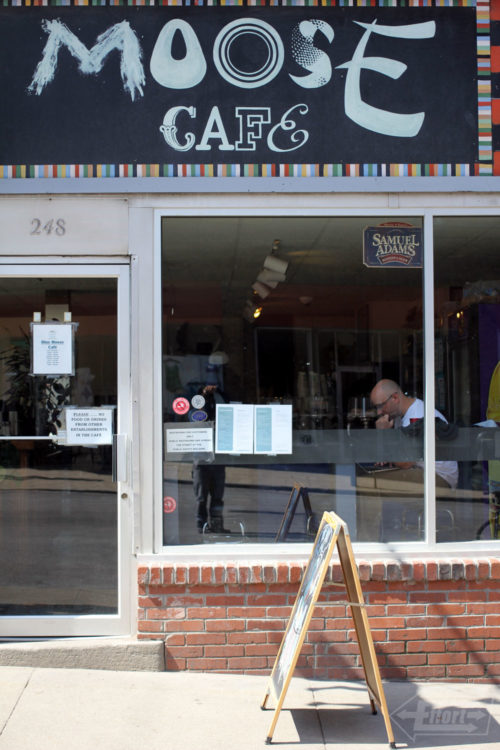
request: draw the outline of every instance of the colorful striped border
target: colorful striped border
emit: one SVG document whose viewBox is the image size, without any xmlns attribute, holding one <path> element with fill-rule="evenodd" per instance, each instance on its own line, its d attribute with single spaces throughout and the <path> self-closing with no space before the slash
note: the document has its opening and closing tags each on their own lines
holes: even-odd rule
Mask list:
<svg viewBox="0 0 500 750">
<path fill-rule="evenodd" d="M 476 7 L 477 32 L 478 110 L 478 160 L 472 164 L 218 164 L 103 164 L 37 165 L 0 165 L 0 179 L 51 178 L 202 177 L 356 177 L 371 176 L 380 177 L 489 176 L 500 173 L 500 150 L 494 150 L 492 115 L 500 112 L 500 101 L 492 99 L 492 54 L 490 34 L 490 8 L 494 18 L 500 18 L 500 0 L 0 0 L 4 7 L 80 7 L 119 6 L 188 6 L 307 7 L 445 7 Z"/>
<path fill-rule="evenodd" d="M 224 7 L 237 6 L 266 7 L 398 7 L 402 4 L 406 7 L 475 7 L 479 0 L 352 0 L 1 0 L 1 5 L 5 7 L 66 7 L 70 6 L 81 7 L 125 6 L 134 7 L 174 6 L 181 7 L 185 6 Z"/>
</svg>

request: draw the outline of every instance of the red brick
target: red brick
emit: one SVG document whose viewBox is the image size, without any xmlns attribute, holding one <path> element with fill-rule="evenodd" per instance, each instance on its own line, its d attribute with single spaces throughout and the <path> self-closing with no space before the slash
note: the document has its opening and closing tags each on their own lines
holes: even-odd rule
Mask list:
<svg viewBox="0 0 500 750">
<path fill-rule="evenodd" d="M 222 644 L 226 642 L 226 633 L 187 633 L 184 637 L 185 637 L 187 645 Z"/>
<path fill-rule="evenodd" d="M 241 585 L 245 585 L 251 583 L 251 568 L 247 565 L 240 565 L 238 568 L 238 580 Z"/>
<path fill-rule="evenodd" d="M 433 603 L 442 602 L 444 601 L 443 593 L 430 591 L 424 592 L 416 591 L 418 592 L 409 592 L 408 598 L 410 603 L 423 603 L 427 604 L 433 602 Z"/>
<path fill-rule="evenodd" d="M 466 628 L 478 625 L 484 625 L 484 618 L 480 615 L 464 615 L 462 616 L 451 616 L 447 617 L 447 626 L 452 627 L 461 626 Z"/>
<path fill-rule="evenodd" d="M 242 620 L 219 620 L 206 620 L 206 632 L 214 631 L 219 632 L 221 631 L 226 632 L 241 630 L 245 630 L 245 622 Z"/>
<path fill-rule="evenodd" d="M 425 605 L 414 605 L 406 604 L 404 605 L 391 605 L 387 606 L 387 615 L 392 616 L 396 615 L 411 616 L 426 615 L 426 609 Z M 372 615 L 372 609 L 369 607 L 367 611 L 370 618 Z"/>
<path fill-rule="evenodd" d="M 227 634 L 227 643 L 239 643 L 243 644 L 248 643 L 267 643 L 267 634 L 263 632 L 254 632 L 250 633 L 244 632 L 235 632 Z"/>
<path fill-rule="evenodd" d="M 483 651 L 485 647 L 484 640 L 480 639 L 452 639 L 446 641 L 446 651 Z"/>
<path fill-rule="evenodd" d="M 464 664 L 467 662 L 467 658 L 466 654 L 462 653 L 432 653 L 428 655 L 428 662 L 430 665 L 435 664 Z"/>
<path fill-rule="evenodd" d="M 426 617 L 408 617 L 406 623 L 406 627 L 439 627 L 443 625 L 444 619 L 443 617 L 434 616 L 428 616 Z"/>
<path fill-rule="evenodd" d="M 176 631 L 181 632 L 185 632 L 192 631 L 190 632 L 200 631 L 204 630 L 204 620 L 175 620 L 173 621 L 166 621 L 165 626 L 166 630 L 170 632 Z"/>
<path fill-rule="evenodd" d="M 215 645 L 209 646 L 208 644 L 205 648 L 205 656 L 210 658 L 213 657 L 219 657 L 244 656 L 244 647 L 241 645 Z"/>
<path fill-rule="evenodd" d="M 306 637 L 309 642 L 328 642 L 332 641 L 336 642 L 345 641 L 347 640 L 347 631 L 340 630 L 338 631 L 320 631 L 308 632 Z"/>
<path fill-rule="evenodd" d="M 427 637 L 429 640 L 436 639 L 442 640 L 453 639 L 464 639 L 467 635 L 467 629 L 462 627 L 443 627 L 439 628 L 429 628 L 427 632 Z"/>
<path fill-rule="evenodd" d="M 486 591 L 460 591 L 454 592 L 450 591 L 448 595 L 449 602 L 457 602 L 464 601 L 462 602 L 475 601 L 486 601 Z"/>
<path fill-rule="evenodd" d="M 291 606 L 283 607 L 269 607 L 266 613 L 268 617 L 273 618 L 283 618 L 287 620 L 290 616 L 292 607 Z M 253 615 L 254 617 L 256 616 L 258 617 L 260 615 Z"/>
<path fill-rule="evenodd" d="M 213 570 L 211 565 L 201 565 L 200 570 L 200 584 L 210 584 L 214 581 Z"/>
<path fill-rule="evenodd" d="M 164 585 L 172 584 L 174 580 L 174 566 L 172 565 L 162 566 L 162 581 Z"/>
<path fill-rule="evenodd" d="M 392 642 L 377 642 L 375 650 L 378 652 L 389 653 L 400 653 L 404 651 L 405 647 L 405 643 L 402 641 L 396 641 Z M 414 642 L 410 642 L 407 644 L 408 646 L 414 645 Z M 410 651 L 409 648 L 406 650 Z"/>
<path fill-rule="evenodd" d="M 186 668 L 186 659 L 182 658 L 166 657 L 166 661 L 165 665 L 167 671 L 184 671 Z"/>
<path fill-rule="evenodd" d="M 296 563 L 292 562 L 289 566 L 289 579 L 290 583 L 297 583 L 301 581 L 302 577 L 305 567 L 302 563 Z"/>
<path fill-rule="evenodd" d="M 471 603 L 467 605 L 467 612 L 471 614 L 497 614 L 499 611 L 499 607 L 498 603 L 494 602 L 488 602 L 484 603 Z"/>
<path fill-rule="evenodd" d="M 468 633 L 469 637 L 474 638 L 479 638 L 496 639 L 500 638 L 500 627 L 472 627 L 468 629 Z"/>
<path fill-rule="evenodd" d="M 258 595 L 248 594 L 247 601 L 248 605 L 253 606 L 282 606 L 288 604 L 287 597 L 283 594 L 271 594 L 267 593 Z"/>
<path fill-rule="evenodd" d="M 427 663 L 427 658 L 428 658 L 426 654 L 389 654 L 387 660 L 387 664 L 399 666 L 402 665 L 406 666 L 411 665 L 423 665 Z"/>
<path fill-rule="evenodd" d="M 186 660 L 186 666 L 188 670 L 203 671 L 212 671 L 225 670 L 227 662 L 225 658 L 208 658 L 204 657 L 202 658 L 192 658 Z"/>
<path fill-rule="evenodd" d="M 418 628 L 413 629 L 409 628 L 408 629 L 398 630 L 391 630 L 388 634 L 389 640 L 420 640 L 424 641 L 426 639 L 427 633 L 426 629 Z"/>
<path fill-rule="evenodd" d="M 252 656 L 276 656 L 278 651 L 278 645 L 262 644 L 250 644 L 245 647 L 245 655 L 249 657 Z M 305 645 L 301 651 L 301 654 L 312 653 L 312 648 L 307 652 L 307 645 Z"/>
<path fill-rule="evenodd" d="M 227 595 L 224 590 L 224 587 L 221 587 L 221 594 L 212 593 L 206 595 L 205 602 L 206 606 L 229 606 L 229 600 Z M 245 597 L 242 595 L 234 595 L 230 597 L 230 602 L 232 606 L 240 606 L 244 605 L 245 601 Z M 213 592 L 213 587 L 209 590 Z"/>
<path fill-rule="evenodd" d="M 214 583 L 219 583 L 221 584 L 225 582 L 225 570 L 224 565 L 219 563 L 214 566 L 213 571 Z"/>
<path fill-rule="evenodd" d="M 249 619 L 247 623 L 247 630 L 258 630 L 263 631 L 276 630 L 274 631 L 280 630 L 284 631 L 286 624 L 283 620 L 276 619 L 270 620 Z"/>
<path fill-rule="evenodd" d="M 138 623 L 138 632 L 163 632 L 163 621 L 153 621 L 140 620 Z"/>
<path fill-rule="evenodd" d="M 137 579 L 139 584 L 148 584 L 150 579 L 150 572 L 149 568 L 145 566 L 142 566 L 138 568 L 137 575 Z"/>
<path fill-rule="evenodd" d="M 500 625 L 500 615 L 486 615 L 485 621 L 487 626 L 495 626 Z"/>
<path fill-rule="evenodd" d="M 445 676 L 446 672 L 445 666 L 428 665 L 426 666 L 408 666 L 407 671 L 408 677 L 416 679 L 430 679 L 441 678 Z"/>
<path fill-rule="evenodd" d="M 451 676 L 461 677 L 480 676 L 484 675 L 484 666 L 480 665 L 450 665 L 448 668 L 448 675 Z"/>
<path fill-rule="evenodd" d="M 165 645 L 168 646 L 179 646 L 185 644 L 186 638 L 183 634 L 171 634 L 166 636 Z"/>
<path fill-rule="evenodd" d="M 266 657 L 237 657 L 233 658 L 228 658 L 228 667 L 231 669 L 249 669 L 266 668 L 268 665 Z"/>
<path fill-rule="evenodd" d="M 466 610 L 466 606 L 463 604 L 452 604 L 445 602 L 438 604 L 432 604 L 428 606 L 427 611 L 428 615 L 444 615 L 442 616 L 457 615 L 464 614 Z"/>
<path fill-rule="evenodd" d="M 163 602 L 161 597 L 149 597 L 143 596 L 138 598 L 138 603 L 139 607 L 147 607 L 145 608 L 154 607 L 161 607 Z"/>
<path fill-rule="evenodd" d="M 155 566 L 150 568 L 149 581 L 150 585 L 155 584 L 161 584 L 162 580 L 161 570 L 160 568 Z"/>
<path fill-rule="evenodd" d="M 148 619 L 153 620 L 161 619 L 164 620 L 176 621 L 184 619 L 186 617 L 186 613 L 184 608 L 175 608 L 152 608 L 148 609 Z"/>
<path fill-rule="evenodd" d="M 187 617 L 190 619 L 206 619 L 219 618 L 217 619 L 225 618 L 227 615 L 226 608 L 222 607 L 195 607 L 187 609 Z"/>
<path fill-rule="evenodd" d="M 490 639 L 485 642 L 485 646 L 484 647 L 486 651 L 492 651 L 499 650 L 500 652 L 500 639 Z"/>
<path fill-rule="evenodd" d="M 445 652 L 445 642 L 439 641 L 410 641 L 406 643 L 408 653 L 421 653 Z"/>
</svg>

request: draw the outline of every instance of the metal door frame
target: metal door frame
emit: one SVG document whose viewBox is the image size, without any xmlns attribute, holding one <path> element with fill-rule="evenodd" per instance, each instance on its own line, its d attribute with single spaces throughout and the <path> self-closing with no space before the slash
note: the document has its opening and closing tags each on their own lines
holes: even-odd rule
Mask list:
<svg viewBox="0 0 500 750">
<path fill-rule="evenodd" d="M 14 258 L 4 258 L 0 263 L 0 277 L 93 278 L 115 278 L 117 282 L 117 407 L 118 417 L 117 432 L 124 436 L 126 459 L 117 482 L 118 613 L 110 615 L 0 616 L 0 637 L 5 638 L 126 635 L 131 631 L 131 581 L 132 565 L 133 501 L 131 481 L 131 430 L 132 424 L 131 405 L 130 278 L 129 258 L 107 259 L 103 262 L 87 259 L 54 258 L 54 260 L 30 258 L 25 264 Z"/>
</svg>

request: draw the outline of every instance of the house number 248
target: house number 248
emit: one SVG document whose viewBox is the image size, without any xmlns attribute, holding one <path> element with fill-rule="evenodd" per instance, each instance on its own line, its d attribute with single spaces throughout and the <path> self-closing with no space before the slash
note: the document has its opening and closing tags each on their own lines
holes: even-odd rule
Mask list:
<svg viewBox="0 0 500 750">
<path fill-rule="evenodd" d="M 64 236 L 66 232 L 66 225 L 65 220 L 61 218 L 57 219 L 42 220 L 34 217 L 31 222 L 31 228 L 30 235 L 41 235 L 43 234 L 48 236 L 53 235 L 60 236 Z"/>
</svg>

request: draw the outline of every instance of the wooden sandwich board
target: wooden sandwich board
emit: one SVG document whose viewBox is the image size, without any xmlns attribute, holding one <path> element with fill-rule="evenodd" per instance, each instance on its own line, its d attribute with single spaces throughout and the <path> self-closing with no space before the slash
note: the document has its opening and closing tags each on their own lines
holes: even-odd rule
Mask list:
<svg viewBox="0 0 500 750">
<path fill-rule="evenodd" d="M 334 513 L 324 512 L 310 558 L 301 583 L 280 648 L 277 655 L 261 707 L 265 709 L 270 694 L 276 703 L 273 719 L 265 742 L 270 745 L 276 725 L 308 628 L 330 561 L 333 550 L 336 544 L 342 570 L 345 587 L 360 651 L 372 712 L 376 713 L 376 704 L 380 709 L 383 716 L 390 747 L 396 748 L 373 642 L 349 535 L 346 523 Z"/>
<path fill-rule="evenodd" d="M 291 525 L 300 499 L 302 499 L 304 510 L 306 515 L 307 533 L 312 536 L 316 534 L 317 530 L 317 525 L 314 514 L 312 510 L 308 492 L 306 488 L 298 484 L 294 484 L 287 503 L 281 522 L 279 529 L 275 538 L 275 542 L 285 541 Z"/>
</svg>

